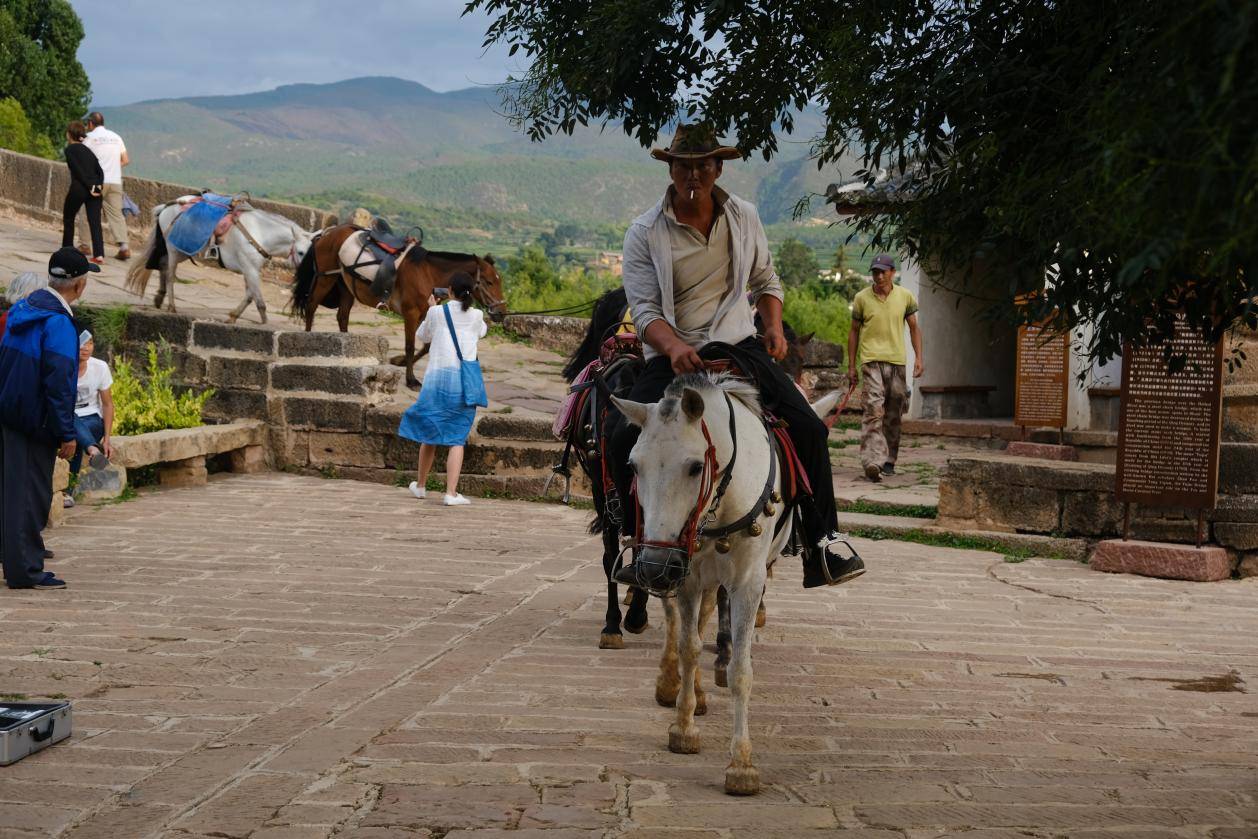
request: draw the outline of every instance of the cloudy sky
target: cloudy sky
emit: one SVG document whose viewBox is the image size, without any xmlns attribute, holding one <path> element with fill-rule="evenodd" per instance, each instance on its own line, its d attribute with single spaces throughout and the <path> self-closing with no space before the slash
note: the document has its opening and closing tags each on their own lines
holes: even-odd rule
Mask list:
<svg viewBox="0 0 1258 839">
<path fill-rule="evenodd" d="M 462 19 L 463 0 L 141 0 L 71 0 L 86 29 L 78 55 L 92 82 L 94 104 L 101 106 L 127 104 L 145 99 L 251 92 L 296 82 L 330 82 L 359 76 L 388 75 L 416 81 L 440 91 L 501 82 L 509 72 L 521 70 L 517 59 L 507 59 L 506 50 L 496 47 L 486 52 L 481 47 L 488 19 L 482 15 Z"/>
</svg>

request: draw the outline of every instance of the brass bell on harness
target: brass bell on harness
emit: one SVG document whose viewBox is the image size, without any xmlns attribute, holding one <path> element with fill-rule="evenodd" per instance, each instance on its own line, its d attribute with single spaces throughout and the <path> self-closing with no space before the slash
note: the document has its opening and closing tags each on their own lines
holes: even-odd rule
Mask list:
<svg viewBox="0 0 1258 839">
<path fill-rule="evenodd" d="M 703 549 L 704 545 L 703 540 L 695 539 L 692 543 L 692 553 L 698 553 Z"/>
<path fill-rule="evenodd" d="M 757 522 L 752 522 L 748 527 L 748 533 L 752 538 L 759 537 L 763 532 L 763 527 Z"/>
<path fill-rule="evenodd" d="M 715 546 L 718 553 L 725 554 L 729 552 L 732 548 L 732 543 L 728 537 L 721 537 L 716 540 Z"/>
<path fill-rule="evenodd" d="M 776 509 L 773 503 L 771 501 L 765 503 L 763 510 L 764 515 L 768 517 L 772 517 L 776 514 Z"/>
<path fill-rule="evenodd" d="M 583 430 L 586 435 L 592 435 L 593 431 L 593 428 L 591 424 L 586 424 L 583 426 Z"/>
<path fill-rule="evenodd" d="M 781 503 L 783 499 L 781 493 L 777 490 L 773 490 L 770 494 L 770 500 L 774 503 Z"/>
</svg>

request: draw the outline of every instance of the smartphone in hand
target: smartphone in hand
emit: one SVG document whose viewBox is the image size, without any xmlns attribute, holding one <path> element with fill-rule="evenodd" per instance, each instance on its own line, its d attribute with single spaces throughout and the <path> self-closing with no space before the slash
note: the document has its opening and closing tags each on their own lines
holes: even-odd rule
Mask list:
<svg viewBox="0 0 1258 839">
<path fill-rule="evenodd" d="M 450 298 L 450 292 L 449 288 L 438 287 L 433 289 L 433 295 L 438 301 Z"/>
</svg>

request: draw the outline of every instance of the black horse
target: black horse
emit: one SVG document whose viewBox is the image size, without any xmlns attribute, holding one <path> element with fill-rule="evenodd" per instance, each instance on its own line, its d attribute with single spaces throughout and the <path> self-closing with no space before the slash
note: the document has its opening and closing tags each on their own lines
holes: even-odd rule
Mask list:
<svg viewBox="0 0 1258 839">
<path fill-rule="evenodd" d="M 647 603 L 650 596 L 644 591 L 631 588 L 625 603 L 629 606 L 627 615 L 622 615 L 617 583 L 612 576 L 620 550 L 622 516 L 628 509 L 625 500 L 615 498 L 604 457 L 603 441 L 609 438 L 611 417 L 596 404 L 574 420 L 568 441 L 591 485 L 596 514 L 589 531 L 603 535 L 603 562 L 607 583 L 607 607 L 604 627 L 600 636 L 600 649 L 623 649 L 622 628 L 633 634 L 644 632 L 648 625 Z M 563 378 L 570 383 L 597 357 L 607 339 L 618 332 L 624 321 L 628 306 L 624 287 L 618 287 L 603 294 L 595 303 L 590 324 L 583 340 L 570 357 L 562 371 Z M 717 684 L 724 687 L 724 672 L 730 649 L 729 618 L 725 592 L 718 592 Z M 784 331 L 788 346 L 787 356 L 780 362 L 794 381 L 799 381 L 803 370 L 803 348 L 813 337 L 813 332 L 801 337 L 785 322 Z M 602 380 L 608 392 L 624 397 L 643 366 L 639 362 L 614 365 Z M 756 626 L 763 626 L 765 621 L 763 600 L 758 611 Z M 758 313 L 755 318 L 757 330 L 763 327 Z"/>
<path fill-rule="evenodd" d="M 641 357 L 623 358 L 608 367 L 601 379 L 601 384 L 592 388 L 586 407 L 573 421 L 568 436 L 568 450 L 574 453 L 589 481 L 596 513 L 589 532 L 602 534 L 604 571 L 607 579 L 607 611 L 599 645 L 603 649 L 620 649 L 624 647 L 622 629 L 633 634 L 643 633 L 648 625 L 647 603 L 649 595 L 643 590 L 631 589 L 627 614 L 622 617 L 617 583 L 612 576 L 620 550 L 621 525 L 627 506 L 616 495 L 605 460 L 605 441 L 611 436 L 608 394 L 625 396 L 642 368 Z M 602 294 L 595 304 L 585 338 L 569 359 L 561 373 L 570 384 L 599 354 L 604 342 L 619 331 L 627 308 L 627 297 L 622 286 Z M 566 460 L 557 470 L 566 468 Z"/>
</svg>

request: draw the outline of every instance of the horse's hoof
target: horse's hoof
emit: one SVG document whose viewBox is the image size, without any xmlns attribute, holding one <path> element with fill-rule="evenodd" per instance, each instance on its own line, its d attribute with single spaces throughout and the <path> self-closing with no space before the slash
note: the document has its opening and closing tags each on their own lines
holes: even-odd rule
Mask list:
<svg viewBox="0 0 1258 839">
<path fill-rule="evenodd" d="M 607 633 L 602 633 L 600 637 L 599 646 L 600 649 L 616 649 L 614 650 L 624 649 L 623 635 L 619 634 Z"/>
<path fill-rule="evenodd" d="M 406 367 L 406 355 L 395 355 L 390 357 L 389 364 L 393 366 Z"/>
<path fill-rule="evenodd" d="M 409 380 L 405 383 L 407 387 L 412 390 L 420 390 L 420 381 L 416 379 L 417 380 Z"/>
<path fill-rule="evenodd" d="M 757 794 L 760 789 L 759 771 L 753 766 L 738 767 L 732 764 L 726 769 L 724 789 L 726 794 L 743 796 Z"/>
<path fill-rule="evenodd" d="M 636 625 L 632 622 L 633 618 L 633 613 L 628 614 L 623 623 L 623 629 L 632 634 L 641 634 L 649 628 L 649 616 L 644 612 L 642 616 L 642 622 Z"/>
<path fill-rule="evenodd" d="M 674 707 L 680 690 L 680 684 L 676 682 L 665 683 L 657 679 L 655 698 L 658 704 L 664 707 Z"/>
<path fill-rule="evenodd" d="M 758 607 L 754 624 L 756 628 L 761 628 L 765 626 L 767 617 L 767 613 L 765 607 L 762 605 Z"/>
<path fill-rule="evenodd" d="M 727 667 L 720 665 L 714 666 L 714 682 L 717 687 L 728 688 Z"/>
<path fill-rule="evenodd" d="M 684 733 L 674 725 L 670 727 L 668 748 L 670 752 L 681 754 L 698 754 L 700 750 L 700 736 L 698 731 Z"/>
</svg>

